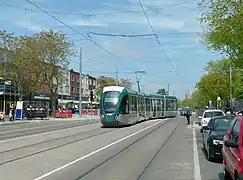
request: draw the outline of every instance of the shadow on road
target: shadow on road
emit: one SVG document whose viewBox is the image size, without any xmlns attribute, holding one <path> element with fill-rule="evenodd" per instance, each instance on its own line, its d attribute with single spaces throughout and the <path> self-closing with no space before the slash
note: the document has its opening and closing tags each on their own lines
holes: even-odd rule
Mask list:
<svg viewBox="0 0 243 180">
<path fill-rule="evenodd" d="M 209 161 L 213 163 L 222 164 L 222 159 L 215 159 L 211 161 Z M 203 153 L 206 159 L 207 159 L 207 154 L 206 150 L 202 147 L 200 148 L 202 153 Z"/>
</svg>

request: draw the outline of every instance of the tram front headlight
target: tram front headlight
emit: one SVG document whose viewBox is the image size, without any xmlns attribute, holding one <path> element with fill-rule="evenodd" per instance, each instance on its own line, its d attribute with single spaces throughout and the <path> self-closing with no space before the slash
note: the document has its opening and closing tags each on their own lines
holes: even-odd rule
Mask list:
<svg viewBox="0 0 243 180">
<path fill-rule="evenodd" d="M 104 115 L 102 113 L 101 118 L 104 118 Z"/>
</svg>

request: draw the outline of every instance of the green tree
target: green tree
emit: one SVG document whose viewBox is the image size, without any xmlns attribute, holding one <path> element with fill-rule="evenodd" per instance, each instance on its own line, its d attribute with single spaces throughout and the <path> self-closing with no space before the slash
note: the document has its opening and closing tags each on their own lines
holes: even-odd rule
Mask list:
<svg viewBox="0 0 243 180">
<path fill-rule="evenodd" d="M 168 91 L 165 90 L 167 89 L 162 88 L 160 89 L 158 89 L 156 93 L 157 94 L 164 95 L 168 95 Z"/>
<path fill-rule="evenodd" d="M 73 49 L 73 45 L 68 39 L 65 34 L 59 33 L 61 32 L 56 32 L 53 30 L 44 30 L 39 33 L 35 35 L 34 36 L 34 37 L 38 43 L 38 47 L 39 55 L 41 62 L 39 66 L 39 70 L 42 83 L 48 88 L 51 97 L 52 103 L 52 108 L 56 107 L 55 106 L 55 98 L 57 94 L 58 90 L 58 84 L 61 84 L 63 79 L 63 71 L 64 73 L 66 68 L 67 70 L 69 63 L 70 65 L 70 58 L 68 58 L 76 53 Z"/>
<path fill-rule="evenodd" d="M 242 19 L 243 10 L 242 1 L 238 0 L 237 1 L 223 0 L 200 0 L 199 4 L 202 9 L 203 7 L 204 11 L 199 19 L 202 24 L 206 24 L 207 28 L 205 28 L 205 32 L 203 36 L 204 43 L 211 49 L 214 50 L 219 51 L 225 54 L 229 55 L 229 59 L 233 60 L 239 67 L 243 68 L 243 62 L 242 64 L 243 56 L 243 47 L 242 43 L 243 27 L 243 17 Z"/>
<path fill-rule="evenodd" d="M 19 37 L 18 40 L 18 48 L 12 53 L 11 66 L 11 72 L 10 70 L 9 76 L 11 79 L 14 85 L 18 87 L 20 94 L 20 100 L 24 97 L 28 98 L 31 93 L 32 92 L 38 90 L 40 87 L 40 61 L 38 47 L 38 43 L 35 38 L 31 37 L 23 36 L 25 37 Z"/>
<path fill-rule="evenodd" d="M 198 104 L 202 104 L 203 101 L 205 105 L 209 102 L 207 101 L 212 101 L 215 103 L 218 95 L 224 103 L 225 102 L 229 100 L 230 86 L 229 72 L 230 60 L 226 59 L 222 59 L 222 60 L 215 61 L 211 61 L 206 65 L 205 69 L 207 72 L 207 74 L 203 75 L 199 81 L 196 86 L 197 89 L 200 94 L 198 101 Z M 242 97 L 243 91 L 242 86 L 243 74 L 241 70 L 235 66 L 233 66 L 232 88 L 233 97 L 238 98 Z"/>
<path fill-rule="evenodd" d="M 9 74 L 7 73 L 11 71 L 11 67 L 10 65 L 13 54 L 12 54 L 13 52 L 17 47 L 18 42 L 16 37 L 15 37 L 13 33 L 10 33 L 4 30 L 0 30 L 0 64 L 0 76 L 4 78 L 7 78 Z"/>
<path fill-rule="evenodd" d="M 101 94 L 104 87 L 109 86 L 115 86 L 116 84 L 116 80 L 114 78 L 105 76 L 99 76 L 97 79 L 98 84 L 99 86 L 96 92 L 97 92 L 97 95 L 100 95 Z"/>
<path fill-rule="evenodd" d="M 119 80 L 119 84 L 118 82 L 119 86 L 120 86 L 128 88 L 132 88 L 132 83 L 131 79 L 127 78 L 120 78 Z"/>
</svg>

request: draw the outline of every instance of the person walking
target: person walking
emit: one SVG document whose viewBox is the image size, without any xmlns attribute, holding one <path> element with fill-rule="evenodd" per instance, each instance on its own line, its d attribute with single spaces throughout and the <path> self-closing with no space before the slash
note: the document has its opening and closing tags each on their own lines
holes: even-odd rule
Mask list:
<svg viewBox="0 0 243 180">
<path fill-rule="evenodd" d="M 187 109 L 187 111 L 185 115 L 187 119 L 187 123 L 189 126 L 190 122 L 190 118 L 191 114 L 190 109 Z"/>
</svg>

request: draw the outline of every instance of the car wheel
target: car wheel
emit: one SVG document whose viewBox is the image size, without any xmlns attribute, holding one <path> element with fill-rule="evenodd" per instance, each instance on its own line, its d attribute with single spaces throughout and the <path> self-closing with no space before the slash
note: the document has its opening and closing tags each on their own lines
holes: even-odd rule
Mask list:
<svg viewBox="0 0 243 180">
<path fill-rule="evenodd" d="M 229 173 L 225 167 L 224 168 L 224 180 L 231 180 L 232 179 Z"/>
</svg>

